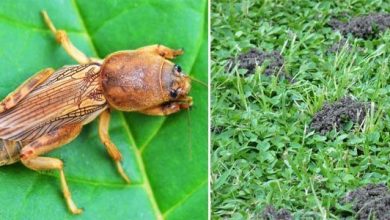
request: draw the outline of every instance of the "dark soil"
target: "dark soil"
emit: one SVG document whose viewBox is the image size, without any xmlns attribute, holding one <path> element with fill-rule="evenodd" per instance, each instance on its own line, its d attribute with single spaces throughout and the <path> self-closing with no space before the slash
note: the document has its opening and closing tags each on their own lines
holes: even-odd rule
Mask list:
<svg viewBox="0 0 390 220">
<path fill-rule="evenodd" d="M 265 67 L 264 74 L 268 76 L 273 75 L 285 75 L 283 68 L 284 59 L 279 52 L 275 51 L 271 52 L 263 52 L 256 49 L 252 49 L 246 53 L 244 53 L 235 58 L 231 58 L 228 62 L 226 69 L 229 73 L 237 64 L 240 69 L 246 69 L 247 71 L 245 75 L 253 74 L 258 66 L 260 67 L 266 61 L 270 63 Z"/>
<path fill-rule="evenodd" d="M 346 123 L 351 121 L 356 125 L 360 125 L 363 121 L 367 113 L 368 107 L 368 103 L 363 103 L 354 101 L 351 97 L 345 97 L 340 100 L 332 104 L 326 103 L 320 111 L 315 114 L 311 123 L 311 128 L 320 133 L 324 134 L 330 131 L 335 128 L 337 130 L 341 130 Z"/>
<path fill-rule="evenodd" d="M 210 128 L 211 132 L 211 133 L 218 134 L 222 133 L 222 132 L 225 128 L 221 126 L 217 126 L 211 125 L 211 130 Z"/>
<path fill-rule="evenodd" d="M 368 185 L 357 189 L 354 191 L 348 193 L 345 198 L 342 199 L 342 203 L 353 203 L 353 209 L 356 213 L 356 218 L 362 220 L 372 219 L 383 220 L 390 220 L 390 192 L 388 188 L 387 188 L 385 184 L 368 184 Z"/>
<path fill-rule="evenodd" d="M 293 219 L 291 214 L 288 210 L 284 209 L 281 209 L 277 211 L 274 207 L 270 205 L 265 208 L 263 212 L 263 218 L 266 220 L 291 220 Z"/>
<path fill-rule="evenodd" d="M 343 22 L 340 20 L 333 18 L 328 23 L 333 29 L 338 30 L 344 35 L 348 35 L 349 33 L 356 37 L 360 38 L 367 39 L 377 38 L 381 32 L 383 32 L 390 27 L 390 14 L 384 13 L 373 13 L 368 15 L 356 17 L 347 22 Z"/>
</svg>

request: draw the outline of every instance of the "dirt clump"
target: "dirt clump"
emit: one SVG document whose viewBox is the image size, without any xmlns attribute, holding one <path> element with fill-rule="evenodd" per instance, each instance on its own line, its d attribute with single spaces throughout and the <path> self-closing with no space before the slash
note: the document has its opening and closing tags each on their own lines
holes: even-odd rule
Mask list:
<svg viewBox="0 0 390 220">
<path fill-rule="evenodd" d="M 347 22 L 344 22 L 333 17 L 328 23 L 334 30 L 339 30 L 343 35 L 347 35 L 350 33 L 355 37 L 359 38 L 368 39 L 377 38 L 381 32 L 383 32 L 390 27 L 390 14 L 386 13 L 373 13 L 368 15 L 360 16 L 351 19 Z"/>
<path fill-rule="evenodd" d="M 293 218 L 291 214 L 288 210 L 284 209 L 277 210 L 271 205 L 270 205 L 266 207 L 263 212 L 263 219 L 268 220 L 292 220 Z"/>
<path fill-rule="evenodd" d="M 350 203 L 353 205 L 352 207 L 355 212 L 355 217 L 360 220 L 374 219 L 381 220 L 386 220 L 390 219 L 390 192 L 388 188 L 387 188 L 385 184 L 369 184 L 365 186 L 348 193 L 341 201 L 344 205 L 346 203 Z"/>
<path fill-rule="evenodd" d="M 346 123 L 351 121 L 356 125 L 361 125 L 367 113 L 369 107 L 368 103 L 363 103 L 355 101 L 350 97 L 348 96 L 332 104 L 326 103 L 325 104 L 320 111 L 315 114 L 312 120 L 311 124 L 311 128 L 320 133 L 324 134 L 330 131 L 335 128 L 337 130 L 341 130 Z"/>
<path fill-rule="evenodd" d="M 284 59 L 280 53 L 276 51 L 268 52 L 263 52 L 256 49 L 251 49 L 247 52 L 239 55 L 238 57 L 230 59 L 227 64 L 226 69 L 230 73 L 236 65 L 242 69 L 246 69 L 247 71 L 245 75 L 254 74 L 256 67 L 260 67 L 265 61 L 269 62 L 267 66 L 265 67 L 264 74 L 268 76 L 273 75 L 285 75 L 283 68 Z"/>
</svg>

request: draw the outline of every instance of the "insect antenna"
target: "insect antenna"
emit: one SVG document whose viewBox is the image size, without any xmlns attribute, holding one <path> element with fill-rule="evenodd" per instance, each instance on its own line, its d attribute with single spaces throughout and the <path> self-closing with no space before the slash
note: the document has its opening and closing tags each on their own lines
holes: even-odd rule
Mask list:
<svg viewBox="0 0 390 220">
<path fill-rule="evenodd" d="M 188 135 L 187 139 L 188 139 L 189 157 L 189 160 L 192 160 L 192 130 L 190 114 L 190 108 L 188 108 L 186 109 L 187 115 L 187 123 L 188 131 Z"/>
<path fill-rule="evenodd" d="M 191 80 L 200 84 L 206 87 L 208 87 L 208 85 L 202 81 L 195 78 L 196 77 L 190 76 L 189 76 Z"/>
<path fill-rule="evenodd" d="M 188 133 L 188 139 L 189 145 L 188 143 L 189 151 L 189 159 L 192 160 L 192 130 L 191 119 L 190 108 L 188 108 L 187 111 L 187 115 Z M 207 88 L 208 88 L 208 85 L 204 82 L 192 76 L 189 76 L 189 77 L 192 81 L 196 82 L 201 85 Z"/>
</svg>

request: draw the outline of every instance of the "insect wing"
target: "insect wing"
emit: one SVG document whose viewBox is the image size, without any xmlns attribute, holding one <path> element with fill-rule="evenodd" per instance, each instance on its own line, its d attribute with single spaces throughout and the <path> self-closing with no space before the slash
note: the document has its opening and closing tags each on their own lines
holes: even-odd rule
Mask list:
<svg viewBox="0 0 390 220">
<path fill-rule="evenodd" d="M 66 66 L 56 71 L 44 82 L 36 88 L 19 103 L 14 107 L 5 112 L 0 115 L 0 138 L 11 140 L 33 140 L 51 131 L 64 125 L 83 122 L 89 122 L 108 106 L 100 88 L 99 77 L 100 64 L 89 64 L 87 65 L 82 65 Z"/>
</svg>

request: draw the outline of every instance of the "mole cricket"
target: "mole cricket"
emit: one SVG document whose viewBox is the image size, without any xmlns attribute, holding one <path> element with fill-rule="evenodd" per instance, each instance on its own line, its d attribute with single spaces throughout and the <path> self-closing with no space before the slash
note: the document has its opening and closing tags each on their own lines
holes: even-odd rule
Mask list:
<svg viewBox="0 0 390 220">
<path fill-rule="evenodd" d="M 130 112 L 135 111 L 150 115 L 167 115 L 192 107 L 192 98 L 188 96 L 191 86 L 191 78 L 183 73 L 181 67 L 173 63 L 169 60 L 183 54 L 183 50 L 176 50 L 160 45 L 147 46 L 134 50 L 121 51 L 113 53 L 102 59 L 88 57 L 76 48 L 69 39 L 65 31 L 56 29 L 45 10 L 41 12 L 46 24 L 54 35 L 57 41 L 65 50 L 70 57 L 77 61 L 80 65 L 65 66 L 57 70 L 49 68 L 41 71 L 28 79 L 0 103 L 0 166 L 12 164 L 19 161 L 25 166 L 33 170 L 59 170 L 61 186 L 69 211 L 74 214 L 79 214 L 83 211 L 72 200 L 63 169 L 63 163 L 60 159 L 40 156 L 46 153 L 60 147 L 76 138 L 80 133 L 84 125 L 99 117 L 99 136 L 109 155 L 114 161 L 118 172 L 126 182 L 131 183 L 121 165 L 121 154 L 115 145 L 110 139 L 108 132 L 110 117 L 110 109 Z"/>
</svg>

